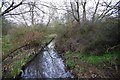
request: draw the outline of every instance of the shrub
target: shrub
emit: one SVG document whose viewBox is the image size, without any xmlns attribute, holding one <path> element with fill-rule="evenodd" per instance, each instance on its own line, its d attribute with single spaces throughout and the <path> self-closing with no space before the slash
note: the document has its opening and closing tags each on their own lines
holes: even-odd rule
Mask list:
<svg viewBox="0 0 120 80">
<path fill-rule="evenodd" d="M 16 38 L 15 42 L 17 42 L 23 45 L 28 44 L 36 46 L 34 45 L 40 45 L 43 37 L 43 33 L 42 32 L 38 32 L 34 31 L 35 32 L 30 31 L 28 32 L 27 32 L 21 35 L 22 36 L 17 35 L 20 36 Z"/>
<path fill-rule="evenodd" d="M 58 38 L 56 44 L 56 48 L 62 52 L 65 52 L 69 50 L 74 51 L 79 51 L 80 53 L 87 54 L 94 54 L 99 55 L 99 54 L 104 52 L 105 51 L 109 48 L 119 44 L 120 43 L 120 39 L 119 38 L 120 34 L 119 32 L 120 28 L 118 26 L 118 21 L 116 20 L 111 19 L 107 21 L 94 24 L 95 25 L 88 23 L 85 24 L 87 25 L 81 26 L 77 24 L 75 25 L 71 28 L 69 28 L 69 30 L 64 33 L 66 34 L 64 34 Z"/>
<path fill-rule="evenodd" d="M 29 44 L 32 46 L 37 46 L 41 44 L 43 37 L 43 32 L 40 32 L 33 29 L 35 28 L 27 27 L 15 27 L 17 28 L 13 28 L 9 33 L 9 41 L 11 45 L 12 49 L 10 50 L 13 50 L 19 47 L 24 45 Z"/>
</svg>

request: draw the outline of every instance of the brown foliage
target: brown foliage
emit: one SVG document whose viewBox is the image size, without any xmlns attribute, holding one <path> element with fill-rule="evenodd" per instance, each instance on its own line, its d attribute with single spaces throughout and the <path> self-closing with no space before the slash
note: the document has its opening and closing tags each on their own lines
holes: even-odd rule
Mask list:
<svg viewBox="0 0 120 80">
<path fill-rule="evenodd" d="M 79 51 L 80 53 L 89 54 L 95 54 L 97 55 L 107 50 L 108 48 L 116 45 L 119 44 L 120 41 L 118 36 L 119 36 L 118 30 L 120 29 L 118 28 L 117 24 L 116 22 L 101 22 L 100 24 L 96 24 L 92 25 L 91 24 L 87 24 L 82 27 L 81 28 L 78 24 L 69 29 L 67 32 L 57 39 L 56 47 L 59 51 L 64 52 L 69 51 L 67 50 L 74 51 Z"/>
<path fill-rule="evenodd" d="M 41 32 L 37 32 L 33 31 L 35 32 L 30 31 L 28 32 L 27 32 L 22 35 L 15 40 L 15 42 L 17 42 L 22 45 L 29 44 L 35 46 L 39 46 L 40 45 L 43 38 L 43 33 Z"/>
</svg>

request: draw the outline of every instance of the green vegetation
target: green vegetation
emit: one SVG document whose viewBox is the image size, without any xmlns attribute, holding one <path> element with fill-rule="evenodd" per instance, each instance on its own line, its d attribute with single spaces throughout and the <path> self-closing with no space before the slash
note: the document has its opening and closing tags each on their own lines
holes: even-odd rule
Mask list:
<svg viewBox="0 0 120 80">
<path fill-rule="evenodd" d="M 79 52 L 75 52 L 69 51 L 65 53 L 64 52 L 64 56 L 65 62 L 73 73 L 74 73 L 79 77 L 87 77 L 87 78 L 94 73 L 98 74 L 100 77 L 105 77 L 103 78 L 110 77 L 109 75 L 111 74 L 115 76 L 118 76 L 113 74 L 117 72 L 113 72 L 115 71 L 119 71 L 118 70 L 119 63 L 120 51 L 105 52 L 104 54 L 100 56 L 94 55 L 88 55 L 82 54 Z M 110 70 L 112 73 L 109 73 Z"/>
<path fill-rule="evenodd" d="M 119 51 L 120 46 L 119 41 L 118 35 L 119 37 L 120 33 L 118 33 L 120 29 L 118 26 L 118 20 L 116 19 L 110 19 L 104 22 L 102 22 L 91 24 L 90 22 L 86 23 L 86 25 L 81 26 L 78 24 L 73 25 L 75 26 L 69 27 L 69 28 L 66 32 L 57 38 L 56 47 L 59 50 L 57 51 L 65 52 L 70 50 L 71 51 L 75 51 L 79 52 L 83 54 L 89 54 L 100 55 L 105 52 L 105 51 L 109 49 L 110 50 L 115 50 Z M 86 28 L 88 29 L 86 32 Z M 119 46 L 117 46 L 118 44 Z M 59 46 L 60 45 L 62 46 Z M 113 47 L 115 48 L 112 48 Z"/>
<path fill-rule="evenodd" d="M 42 43 L 48 43 L 51 39 L 56 37 L 58 35 L 54 34 L 52 34 L 44 36 L 44 39 Z"/>
<path fill-rule="evenodd" d="M 95 69 L 95 72 L 93 69 L 93 73 L 94 72 L 102 75 L 100 76 L 103 77 L 102 73 L 107 70 L 107 68 L 114 70 L 118 69 L 119 62 L 117 61 L 119 60 L 118 56 L 120 56 L 119 47 L 120 47 L 118 38 L 119 34 L 116 30 L 119 30 L 118 26 L 115 24 L 118 24 L 117 21 L 112 21 L 112 23 L 111 20 L 106 22 L 101 22 L 101 24 L 95 24 L 93 25 L 89 23 L 85 23 L 87 24 L 81 28 L 79 25 L 80 24 L 67 25 L 55 24 L 55 27 L 47 27 L 43 25 L 44 27 L 39 26 L 35 27 L 20 27 L 12 28 L 6 33 L 10 33 L 2 36 L 2 42 L 3 58 L 5 55 L 5 60 L 3 61 L 5 64 L 4 66 L 8 68 L 9 70 L 8 72 L 4 74 L 5 77 L 7 73 L 7 76 L 12 77 L 16 77 L 21 71 L 22 66 L 24 66 L 35 54 L 38 50 L 38 48 L 40 48 L 54 37 L 56 37 L 56 49 L 62 53 L 64 58 L 65 58 L 65 62 L 70 68 L 73 72 L 77 74 L 78 77 L 81 77 L 84 73 L 88 75 L 91 74 L 92 76 L 92 73 L 89 73 L 89 68 Z M 29 46 L 25 46 L 26 50 L 22 50 L 22 53 L 20 49 L 11 54 L 9 54 L 12 51 L 22 46 L 28 44 L 29 44 Z M 12 61 L 9 63 L 7 63 L 7 61 Z M 12 57 L 13 58 L 9 59 L 11 55 Z M 9 57 L 8 54 L 10 55 Z M 116 67 L 117 65 L 117 69 Z"/>
<path fill-rule="evenodd" d="M 85 61 L 86 62 L 94 65 L 98 65 L 103 63 L 106 62 L 116 63 L 116 61 L 115 61 L 118 57 L 119 55 L 120 57 L 120 51 L 116 52 L 112 51 L 114 52 L 107 52 L 100 56 L 94 55 L 87 55 L 81 54 L 78 52 L 73 52 L 69 51 L 64 54 L 66 61 L 66 62 L 68 65 L 69 66 L 73 66 L 71 67 L 75 66 L 76 63 L 80 63 L 78 62 L 81 61 Z M 77 62 L 74 62 L 74 61 L 76 59 L 80 61 Z"/>
<path fill-rule="evenodd" d="M 120 41 L 118 37 L 120 35 L 119 31 L 120 29 L 118 26 L 118 20 L 114 18 L 111 18 L 106 21 L 104 21 L 97 23 L 92 24 L 88 21 L 85 25 L 75 24 L 70 27 L 63 33 L 61 33 L 61 36 L 57 37 L 56 44 L 56 49 L 62 54 L 65 59 L 65 62 L 73 72 L 74 73 L 79 77 L 88 78 L 90 78 L 92 74 L 96 73 L 97 75 L 97 77 L 112 77 L 114 76 L 117 77 L 119 73 L 118 73 L 120 69 L 119 56 L 120 58 Z M 111 74 L 112 76 L 110 76 Z"/>
<path fill-rule="evenodd" d="M 14 52 L 18 54 L 14 54 L 11 59 L 9 56 L 4 60 L 4 68 L 7 68 L 7 73 L 3 73 L 4 75 L 5 76 L 10 78 L 13 77 L 15 78 L 21 71 L 21 69 L 27 62 L 31 60 L 34 55 L 35 54 L 34 49 L 27 49 L 29 50 L 25 50 L 19 51 L 19 50 L 16 52 Z"/>
<path fill-rule="evenodd" d="M 2 38 L 2 50 L 5 54 L 6 53 L 10 50 L 11 46 L 10 39 L 9 41 L 9 36 L 8 35 L 3 37 Z M 3 55 L 4 55 L 4 54 L 3 53 Z"/>
<path fill-rule="evenodd" d="M 2 14 L 0 17 L 3 19 L 0 19 L 0 23 L 3 27 L 0 26 L 0 30 L 2 30 L 2 36 L 0 37 L 0 41 L 2 41 L 2 57 L 4 65 L 3 66 L 3 77 L 14 77 L 20 73 L 21 72 L 21 68 L 47 43 L 48 43 L 54 36 L 56 41 L 55 46 L 58 51 L 64 58 L 66 63 L 70 68 L 78 77 L 83 78 L 91 78 L 91 75 L 95 74 L 98 77 L 104 77 L 108 76 L 109 77 L 119 75 L 120 69 L 120 58 L 119 60 L 120 54 L 120 27 L 118 26 L 120 21 L 118 7 L 119 9 L 119 2 L 115 1 L 115 2 L 111 0 L 111 1 L 104 0 L 102 1 L 98 0 L 97 3 L 95 0 L 91 0 L 91 2 L 96 5 L 86 6 L 90 3 L 86 0 L 81 0 L 67 1 L 63 2 L 62 6 L 57 4 L 46 2 L 39 0 L 37 1 L 39 2 L 32 2 L 28 0 L 29 1 L 25 1 L 26 5 L 19 7 L 22 2 L 19 4 L 12 2 L 10 7 L 7 7 L 8 2 L 4 0 L 4 3 L 0 9 Z M 44 7 L 47 7 L 47 10 L 44 10 Z M 28 12 L 27 9 L 31 9 Z M 64 11 L 62 10 L 60 9 L 64 9 Z M 103 8 L 99 7 L 102 6 Z"/>
<path fill-rule="evenodd" d="M 44 30 L 44 27 L 42 31 L 41 28 L 42 27 L 34 27 L 36 28 L 30 27 L 31 28 L 25 27 L 16 28 L 18 27 L 15 28 L 12 28 L 9 32 L 9 34 L 5 35 L 2 36 L 2 51 L 4 52 L 2 52 L 4 60 L 3 63 L 4 61 L 4 68 L 7 68 L 7 72 L 3 73 L 4 76 L 2 77 L 14 77 L 14 78 L 22 71 L 21 69 L 28 61 L 32 59 L 33 56 L 37 53 L 39 48 L 41 48 L 41 46 L 47 43 L 54 37 L 56 37 L 56 35 L 52 30 L 47 32 L 47 34 Z M 12 53 L 11 52 L 20 47 L 23 46 L 27 49 L 23 49 L 21 48 L 16 51 Z M 24 46 L 24 45 L 28 44 L 29 44 L 28 46 Z"/>
<path fill-rule="evenodd" d="M 119 54 L 120 56 L 120 52 L 107 52 L 101 56 L 97 56 L 93 55 L 89 56 L 88 55 L 86 56 L 82 56 L 81 60 L 88 62 L 95 65 L 99 65 L 99 63 L 102 63 L 106 61 L 114 63 L 116 63 L 115 59 L 116 61 L 116 57 L 117 59 Z"/>
<path fill-rule="evenodd" d="M 19 73 L 23 70 L 21 70 L 24 65 L 30 60 L 31 60 L 32 56 L 28 55 L 30 56 L 27 55 L 26 57 L 22 59 L 17 61 L 16 63 L 12 65 L 11 76 L 15 77 L 14 78 L 18 75 L 19 75 Z"/>
</svg>

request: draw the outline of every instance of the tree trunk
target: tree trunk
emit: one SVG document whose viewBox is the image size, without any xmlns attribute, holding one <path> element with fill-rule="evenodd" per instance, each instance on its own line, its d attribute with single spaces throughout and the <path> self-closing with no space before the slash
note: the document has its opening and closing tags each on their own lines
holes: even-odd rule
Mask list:
<svg viewBox="0 0 120 80">
<path fill-rule="evenodd" d="M 82 22 L 83 26 L 86 22 L 86 1 L 84 2 L 82 2 L 83 11 Z"/>
<path fill-rule="evenodd" d="M 95 21 L 95 15 L 96 15 L 99 3 L 99 0 L 98 1 L 96 5 L 95 10 L 92 17 L 92 23 L 96 22 Z"/>
</svg>

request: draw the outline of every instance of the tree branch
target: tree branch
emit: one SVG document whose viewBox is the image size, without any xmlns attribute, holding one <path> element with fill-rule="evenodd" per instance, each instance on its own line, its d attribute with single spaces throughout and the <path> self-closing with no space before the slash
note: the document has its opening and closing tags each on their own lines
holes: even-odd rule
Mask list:
<svg viewBox="0 0 120 80">
<path fill-rule="evenodd" d="M 21 5 L 22 5 L 23 0 L 20 2 L 20 3 L 14 6 L 13 7 L 14 3 L 13 1 L 12 3 L 5 11 L 0 14 L 0 16 L 2 16 L 6 14 L 7 13 L 8 13 L 16 8 Z"/>
<path fill-rule="evenodd" d="M 78 18 L 75 16 L 73 7 L 72 2 L 70 2 L 72 11 L 72 14 L 74 18 L 77 22 L 79 22 Z"/>
<path fill-rule="evenodd" d="M 99 3 L 99 0 L 98 1 L 96 5 L 95 10 L 92 17 L 92 21 L 94 24 L 95 19 L 95 15 L 96 15 Z"/>
<path fill-rule="evenodd" d="M 3 16 L 12 15 L 16 15 L 25 14 L 29 12 L 32 12 L 30 11 L 24 11 L 26 12 L 14 13 L 6 14 Z"/>
<path fill-rule="evenodd" d="M 111 5 L 111 1 L 108 5 L 105 1 L 104 3 L 107 5 L 103 5 L 101 6 L 106 6 L 106 8 L 103 12 L 98 18 L 98 19 L 102 20 L 106 15 L 108 13 L 113 9 L 115 9 L 115 8 L 120 2 L 119 0 L 114 6 L 109 6 Z M 108 10 L 108 8 L 109 8 L 109 9 Z"/>
</svg>

